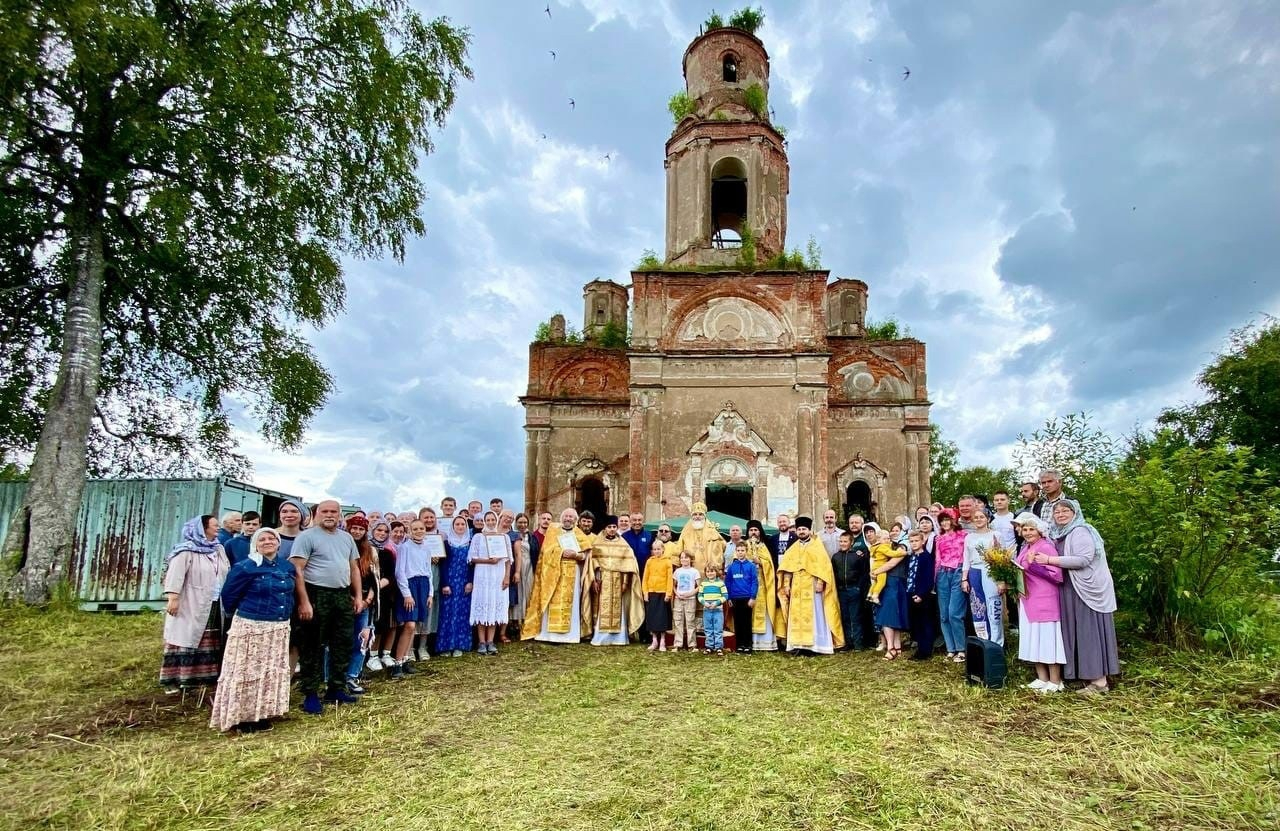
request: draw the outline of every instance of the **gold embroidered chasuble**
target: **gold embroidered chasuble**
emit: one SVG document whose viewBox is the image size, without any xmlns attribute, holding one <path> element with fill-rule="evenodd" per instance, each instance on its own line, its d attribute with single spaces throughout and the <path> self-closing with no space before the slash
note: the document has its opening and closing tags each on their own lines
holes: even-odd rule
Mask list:
<svg viewBox="0 0 1280 831">
<path fill-rule="evenodd" d="M 611 540 L 597 534 L 594 544 L 591 563 L 593 574 L 598 569 L 600 573 L 600 589 L 595 601 L 598 614 L 597 631 L 608 633 L 619 633 L 622 627 L 622 613 L 625 607 L 628 635 L 637 632 L 644 620 L 643 597 L 638 563 L 629 544 L 619 536 Z"/>
<path fill-rule="evenodd" d="M 561 558 L 564 551 L 560 543 L 560 535 L 568 533 L 561 528 L 549 528 L 545 536 L 532 586 L 527 603 L 527 612 L 521 632 L 521 639 L 533 639 L 541 629 L 543 612 L 547 614 L 549 632 L 559 634 L 570 633 L 575 614 L 579 617 L 581 634 L 590 636 L 593 623 L 591 612 L 591 548 L 594 538 L 575 527 L 572 531 L 580 551 L 587 552 L 586 562 Z M 575 578 L 581 588 L 578 608 L 574 607 Z"/>
<path fill-rule="evenodd" d="M 766 618 L 771 622 L 775 635 L 781 629 L 785 631 L 784 624 L 780 618 L 774 566 L 767 546 L 762 542 L 748 540 L 747 559 L 757 564 L 758 572 L 758 589 L 753 614 L 752 631 L 756 634 L 765 634 L 766 630 L 765 624 Z"/>
<path fill-rule="evenodd" d="M 778 627 L 778 636 L 786 636 L 788 649 L 814 647 L 816 639 L 814 612 L 816 589 L 815 583 L 820 580 L 825 584 L 822 594 L 822 607 L 827 627 L 830 631 L 834 648 L 843 648 L 844 640 L 831 562 L 821 541 L 812 535 L 809 540 L 796 542 L 784 554 L 778 566 L 778 573 L 791 574 L 790 597 L 779 597 L 784 627 Z"/>
<path fill-rule="evenodd" d="M 703 574 L 708 563 L 712 563 L 723 570 L 725 543 L 714 523 L 707 522 L 699 530 L 690 521 L 681 532 L 679 540 L 675 543 L 673 563 L 678 567 L 680 553 L 687 551 L 693 556 L 693 567 Z"/>
</svg>

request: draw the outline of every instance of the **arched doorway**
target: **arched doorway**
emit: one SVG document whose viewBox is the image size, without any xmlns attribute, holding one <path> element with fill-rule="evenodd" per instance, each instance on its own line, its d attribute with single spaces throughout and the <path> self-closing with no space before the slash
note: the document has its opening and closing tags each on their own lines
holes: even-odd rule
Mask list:
<svg viewBox="0 0 1280 831">
<path fill-rule="evenodd" d="M 708 511 L 715 511 L 745 520 L 751 519 L 753 489 L 750 485 L 738 484 L 723 484 L 711 483 L 705 487 L 705 500 Z M 727 528 L 723 530 L 727 533 Z"/>
<path fill-rule="evenodd" d="M 859 514 L 870 520 L 872 498 L 871 489 L 865 481 L 859 480 L 853 480 L 848 486 L 845 493 L 844 516 L 847 525 L 847 518 L 855 513 Z"/>
<path fill-rule="evenodd" d="M 595 523 L 592 530 L 593 534 L 603 529 L 603 520 L 608 512 L 608 490 L 601 478 L 592 476 L 578 481 L 575 486 L 574 508 L 580 513 L 588 510 L 595 516 Z"/>
</svg>

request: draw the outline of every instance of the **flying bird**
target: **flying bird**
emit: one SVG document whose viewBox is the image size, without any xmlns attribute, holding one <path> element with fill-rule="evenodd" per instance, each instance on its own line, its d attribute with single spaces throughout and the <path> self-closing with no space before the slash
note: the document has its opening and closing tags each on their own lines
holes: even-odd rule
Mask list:
<svg viewBox="0 0 1280 831">
<path fill-rule="evenodd" d="M 571 108 L 576 110 L 576 103 L 574 99 L 570 97 L 569 102 L 569 104 Z"/>
<path fill-rule="evenodd" d="M 543 133 L 542 132 L 541 137 L 543 140 L 547 139 L 547 134 Z"/>
<path fill-rule="evenodd" d="M 606 162 L 610 162 L 611 160 L 610 154 L 605 154 L 603 158 Z"/>
<path fill-rule="evenodd" d="M 555 59 L 556 61 L 556 52 L 553 50 L 549 50 L 551 56 L 554 62 Z"/>
<path fill-rule="evenodd" d="M 911 73 L 909 67 L 904 66 L 904 71 L 902 75 L 902 79 L 904 80 L 908 79 Z"/>
<path fill-rule="evenodd" d="M 550 8 L 548 4 L 544 10 L 550 20 L 552 16 Z"/>
</svg>

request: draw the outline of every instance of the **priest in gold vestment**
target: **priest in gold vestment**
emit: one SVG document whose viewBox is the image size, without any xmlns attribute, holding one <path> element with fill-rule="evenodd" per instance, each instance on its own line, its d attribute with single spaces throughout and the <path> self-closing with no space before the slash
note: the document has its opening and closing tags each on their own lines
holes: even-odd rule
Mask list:
<svg viewBox="0 0 1280 831">
<path fill-rule="evenodd" d="M 794 524 L 798 541 L 788 548 L 779 563 L 777 570 L 781 578 L 779 597 L 784 626 L 778 632 L 785 637 L 788 651 L 805 650 L 820 654 L 831 654 L 845 644 L 830 558 L 820 540 L 812 536 L 812 520 L 808 517 L 798 517 Z"/>
<path fill-rule="evenodd" d="M 592 645 L 609 645 L 626 646 L 630 636 L 638 631 L 643 621 L 643 597 L 637 560 L 629 544 L 619 535 L 616 517 L 610 516 L 604 519 L 605 527 L 595 538 L 591 558 L 594 629 Z"/>
<path fill-rule="evenodd" d="M 707 508 L 703 502 L 697 502 L 692 507 L 690 519 L 681 532 L 678 542 L 668 550 L 673 562 L 673 568 L 679 568 L 679 557 L 682 552 L 689 552 L 693 560 L 693 567 L 703 574 L 708 563 L 714 564 L 719 569 L 723 570 L 724 564 L 725 544 L 715 524 L 708 521 L 706 517 Z"/>
<path fill-rule="evenodd" d="M 590 635 L 592 622 L 590 588 L 592 571 L 590 566 L 593 538 L 577 527 L 578 515 L 572 508 L 562 511 L 560 528 L 549 528 L 545 536 L 527 605 L 527 611 L 520 638 L 555 643 L 579 643 L 583 636 Z"/>
<path fill-rule="evenodd" d="M 777 633 L 781 625 L 774 566 L 770 550 L 764 540 L 763 525 L 757 520 L 750 520 L 747 526 L 747 559 L 756 564 L 759 574 L 759 582 L 755 606 L 753 608 L 753 626 L 750 646 L 756 651 L 777 651 Z M 747 645 L 739 635 L 739 644 Z"/>
</svg>

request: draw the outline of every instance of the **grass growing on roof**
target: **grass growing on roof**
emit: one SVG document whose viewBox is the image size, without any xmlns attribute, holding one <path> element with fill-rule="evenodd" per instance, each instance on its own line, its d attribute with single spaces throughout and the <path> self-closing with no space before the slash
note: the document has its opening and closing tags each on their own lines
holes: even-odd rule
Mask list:
<svg viewBox="0 0 1280 831">
<path fill-rule="evenodd" d="M 642 649 L 509 645 L 498 658 L 432 659 L 418 676 L 398 684 L 374 681 L 364 703 L 313 718 L 295 712 L 271 733 L 227 739 L 207 728 L 208 711 L 159 694 L 154 685 L 160 653 L 160 618 L 0 610 L 0 825 L 16 828 L 435 828 L 905 828 L 1274 828 L 1280 805 L 1280 690 L 1274 669 L 1236 661 L 1210 667 L 1183 652 L 1148 655 L 1129 662 L 1122 687 L 1103 699 L 1041 698 L 1024 690 L 982 691 L 964 686 L 954 665 L 883 661 L 871 653 L 810 660 L 763 654 L 747 658 L 648 654 Z"/>
</svg>

